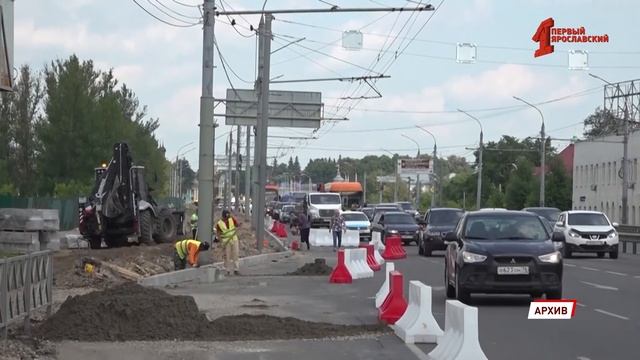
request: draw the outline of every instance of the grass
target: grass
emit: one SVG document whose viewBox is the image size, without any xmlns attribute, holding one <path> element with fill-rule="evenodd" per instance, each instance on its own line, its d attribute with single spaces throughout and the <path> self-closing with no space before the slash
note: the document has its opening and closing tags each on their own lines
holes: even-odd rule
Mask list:
<svg viewBox="0 0 640 360">
<path fill-rule="evenodd" d="M 10 258 L 11 257 L 21 255 L 21 254 L 17 252 L 4 250 L 0 250 L 0 259 L 6 258 Z"/>
</svg>

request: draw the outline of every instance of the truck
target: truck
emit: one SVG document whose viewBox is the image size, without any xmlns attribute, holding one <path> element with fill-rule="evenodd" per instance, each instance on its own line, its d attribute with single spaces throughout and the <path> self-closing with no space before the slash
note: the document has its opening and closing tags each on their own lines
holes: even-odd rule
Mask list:
<svg viewBox="0 0 640 360">
<path fill-rule="evenodd" d="M 95 182 L 91 193 L 86 197 L 79 198 L 79 230 L 92 249 L 101 249 L 103 240 L 108 248 L 127 246 L 133 243 L 144 244 L 160 243 L 173 241 L 177 235 L 184 235 L 184 211 L 172 206 L 163 206 L 158 204 L 151 195 L 151 190 L 145 180 L 144 173 L 144 167 L 134 165 L 128 144 L 121 142 L 113 145 L 113 155 L 109 163 L 95 169 Z"/>
<path fill-rule="evenodd" d="M 342 202 L 340 194 L 336 193 L 329 193 L 317 192 L 315 193 L 309 193 L 306 199 L 306 204 L 308 213 L 312 227 L 329 227 L 330 221 L 336 210 L 341 211 L 342 209 Z"/>
</svg>

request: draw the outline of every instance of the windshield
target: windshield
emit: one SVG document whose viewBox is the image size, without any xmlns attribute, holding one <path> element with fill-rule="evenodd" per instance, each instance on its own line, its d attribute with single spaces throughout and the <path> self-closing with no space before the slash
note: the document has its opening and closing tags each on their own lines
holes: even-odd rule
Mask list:
<svg viewBox="0 0 640 360">
<path fill-rule="evenodd" d="M 337 194 L 316 194 L 314 195 L 310 195 L 309 198 L 309 202 L 312 204 L 323 204 L 321 205 L 330 204 L 341 205 L 340 196 Z"/>
<path fill-rule="evenodd" d="M 410 203 L 400 203 L 400 205 L 404 211 L 414 210 L 413 207 L 414 206 Z"/>
<path fill-rule="evenodd" d="M 516 215 L 488 215 L 484 216 L 477 216 L 469 217 L 465 225 L 465 238 L 472 240 L 548 240 L 550 236 L 539 217 Z"/>
<path fill-rule="evenodd" d="M 343 216 L 344 220 L 347 221 L 368 221 L 368 219 L 366 215 L 362 213 L 344 213 Z"/>
<path fill-rule="evenodd" d="M 429 216 L 429 224 L 437 226 L 444 225 L 456 225 L 463 214 L 463 212 L 458 210 L 443 210 L 439 211 L 432 211 Z"/>
<path fill-rule="evenodd" d="M 610 226 L 609 222 L 603 214 L 593 213 L 578 213 L 574 214 L 568 214 L 568 225 L 582 225 L 603 226 Z"/>
<path fill-rule="evenodd" d="M 535 209 L 528 209 L 527 211 L 531 212 L 543 217 L 548 220 L 554 222 L 556 222 L 561 212 L 557 209 L 537 209 L 533 208 Z"/>
<path fill-rule="evenodd" d="M 415 222 L 414 218 L 407 214 L 386 214 L 384 220 L 385 224 L 415 224 Z"/>
<path fill-rule="evenodd" d="M 366 208 L 361 210 L 365 215 L 369 216 L 369 217 L 373 215 L 374 210 L 370 208 Z"/>
</svg>

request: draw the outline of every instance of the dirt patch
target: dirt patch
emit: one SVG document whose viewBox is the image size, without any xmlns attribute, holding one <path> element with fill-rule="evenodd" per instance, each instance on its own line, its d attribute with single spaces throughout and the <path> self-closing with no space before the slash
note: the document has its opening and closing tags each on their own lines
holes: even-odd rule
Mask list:
<svg viewBox="0 0 640 360">
<path fill-rule="evenodd" d="M 326 264 L 326 260 L 323 258 L 316 258 L 313 263 L 308 263 L 304 265 L 295 271 L 288 274 L 289 275 L 314 276 L 312 275 L 330 275 L 333 269 Z"/>
<path fill-rule="evenodd" d="M 48 360 L 57 358 L 56 353 L 55 345 L 50 342 L 26 339 L 20 340 L 10 339 L 5 342 L 3 340 L 3 346 L 0 355 L 0 359 L 7 360 L 18 360 L 31 359 Z"/>
<path fill-rule="evenodd" d="M 34 330 L 35 337 L 51 340 L 106 341 L 151 340 L 197 340 L 220 341 L 282 339 L 299 338 L 317 338 L 358 335 L 365 333 L 388 331 L 383 324 L 367 325 L 340 325 L 310 322 L 288 317 L 283 318 L 266 315 L 249 315 L 225 316 L 209 322 L 204 314 L 200 313 L 193 298 L 189 296 L 175 296 L 158 289 L 145 288 L 136 284 L 128 283 L 109 289 L 69 298 L 61 305 L 60 310 Z M 253 305 L 260 305 L 261 301 L 254 301 Z"/>
</svg>

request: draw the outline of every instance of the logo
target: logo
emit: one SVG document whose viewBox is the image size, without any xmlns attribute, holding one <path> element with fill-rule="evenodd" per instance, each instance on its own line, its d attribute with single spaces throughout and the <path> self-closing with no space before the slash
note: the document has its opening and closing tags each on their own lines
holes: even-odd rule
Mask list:
<svg viewBox="0 0 640 360">
<path fill-rule="evenodd" d="M 552 43 L 562 42 L 567 43 L 594 43 L 609 42 L 608 34 L 600 35 L 587 35 L 584 27 L 582 26 L 578 28 L 560 28 L 554 27 L 555 25 L 554 19 L 550 17 L 541 22 L 532 38 L 534 42 L 538 43 L 539 47 L 534 53 L 534 57 L 538 57 L 549 54 L 554 53 L 554 47 Z"/>
<path fill-rule="evenodd" d="M 599 239 L 599 235 L 592 235 L 590 236 L 591 240 L 597 240 Z"/>
<path fill-rule="evenodd" d="M 516 264 L 516 262 L 515 258 L 512 258 L 510 263 L 512 264 Z"/>
<path fill-rule="evenodd" d="M 573 299 L 566 299 L 561 300 L 538 300 L 531 302 L 528 315 L 528 319 L 566 320 L 574 317 L 576 308 L 577 300 Z"/>
</svg>

